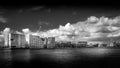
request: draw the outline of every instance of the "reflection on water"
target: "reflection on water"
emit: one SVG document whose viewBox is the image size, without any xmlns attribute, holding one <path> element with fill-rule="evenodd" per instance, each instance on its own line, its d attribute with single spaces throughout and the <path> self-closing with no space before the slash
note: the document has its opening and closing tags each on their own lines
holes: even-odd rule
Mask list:
<svg viewBox="0 0 120 68">
<path fill-rule="evenodd" d="M 89 49 L 86 48 L 82 49 L 62 49 L 48 50 L 43 50 L 39 52 L 38 50 L 39 54 L 40 55 L 47 59 L 52 59 L 52 60 L 60 63 L 60 62 L 64 63 L 62 62 L 68 62 L 73 60 L 82 59 L 86 57 L 90 57 L 88 58 L 93 57 L 103 57 L 108 55 L 111 51 L 108 49 L 99 48 Z"/>
<path fill-rule="evenodd" d="M 44 50 L 43 50 L 41 54 L 45 56 L 45 58 L 50 59 L 54 60 L 52 61 L 61 62 L 67 62 L 73 59 L 74 57 L 74 52 L 73 54 L 72 50 L 66 49 L 68 50 L 62 49 L 56 49 L 51 51 L 47 50 L 48 51 Z"/>
<path fill-rule="evenodd" d="M 102 48 L 97 48 L 93 49 L 86 49 L 79 51 L 81 52 L 87 55 L 87 56 L 96 57 L 103 57 L 109 55 L 112 51 L 110 49 Z"/>
<path fill-rule="evenodd" d="M 11 65 L 14 66 L 13 62 L 15 61 L 20 62 L 29 63 L 34 62 L 31 60 L 36 60 L 42 62 L 38 64 L 42 64 L 43 61 L 46 62 L 54 62 L 58 64 L 62 64 L 60 63 L 65 64 L 71 62 L 75 62 L 76 61 L 80 63 L 84 63 L 81 61 L 85 60 L 85 61 L 90 59 L 92 60 L 103 58 L 111 56 L 113 57 L 118 56 L 120 57 L 118 54 L 120 53 L 119 51 L 120 51 L 119 49 L 114 49 L 98 48 L 83 48 L 79 49 L 48 49 L 32 50 L 27 49 L 25 50 L 0 50 L 0 66 L 4 66 L 5 67 L 7 66 L 9 68 Z M 116 55 L 112 55 L 114 54 L 116 53 Z M 75 64 L 73 63 L 70 65 Z M 51 64 L 53 63 L 49 63 Z"/>
<path fill-rule="evenodd" d="M 31 55 L 30 57 L 31 53 L 30 55 L 30 50 L 12 50 L 12 54 L 11 55 L 14 61 L 15 60 L 20 61 L 24 61 L 29 62 Z"/>
</svg>

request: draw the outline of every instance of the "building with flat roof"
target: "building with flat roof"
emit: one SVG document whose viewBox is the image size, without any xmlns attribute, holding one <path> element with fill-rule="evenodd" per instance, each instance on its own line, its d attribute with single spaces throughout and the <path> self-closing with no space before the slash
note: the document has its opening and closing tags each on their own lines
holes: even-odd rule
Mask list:
<svg viewBox="0 0 120 68">
<path fill-rule="evenodd" d="M 4 37 L 4 42 L 3 40 L 4 44 L 4 47 L 7 47 L 12 48 L 10 47 L 15 48 L 27 48 L 25 47 L 30 48 L 54 48 L 55 46 L 55 37 L 43 37 L 43 38 L 39 36 L 36 36 L 31 34 L 25 35 L 24 33 L 18 34 L 20 33 L 7 33 L 9 34 L 5 34 Z"/>
<path fill-rule="evenodd" d="M 79 47 L 87 46 L 88 42 L 87 44 L 87 41 L 79 41 L 76 46 Z"/>
<path fill-rule="evenodd" d="M 45 39 L 47 40 L 47 48 L 54 48 L 55 46 L 55 37 L 49 37 Z"/>
<path fill-rule="evenodd" d="M 28 45 L 27 42 L 25 38 L 25 36 L 26 35 L 22 34 L 11 33 L 11 37 L 9 38 L 11 38 L 9 42 L 10 42 L 11 47 L 22 48 L 28 47 L 26 46 Z"/>
<path fill-rule="evenodd" d="M 29 47 L 32 48 L 44 48 L 44 45 L 45 39 L 38 36 L 30 35 L 29 38 Z"/>
</svg>

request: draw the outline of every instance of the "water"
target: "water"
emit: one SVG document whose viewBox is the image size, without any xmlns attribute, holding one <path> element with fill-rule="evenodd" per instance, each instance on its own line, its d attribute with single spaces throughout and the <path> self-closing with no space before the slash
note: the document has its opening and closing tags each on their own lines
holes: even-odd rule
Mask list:
<svg viewBox="0 0 120 68">
<path fill-rule="evenodd" d="M 87 67 L 100 68 L 104 67 L 113 68 L 120 67 L 120 49 L 115 49 L 99 48 L 81 48 L 79 49 L 47 49 L 31 50 L 27 49 L 15 50 L 0 50 L 0 68 L 27 68 L 31 67 L 42 68 L 48 67 L 46 68 L 81 68 L 79 67 L 86 68 L 84 67 L 89 68 Z"/>
</svg>

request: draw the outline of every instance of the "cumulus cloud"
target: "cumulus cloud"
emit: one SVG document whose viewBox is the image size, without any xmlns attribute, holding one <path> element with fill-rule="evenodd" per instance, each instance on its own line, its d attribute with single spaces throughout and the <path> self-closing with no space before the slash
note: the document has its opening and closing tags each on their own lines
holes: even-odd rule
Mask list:
<svg viewBox="0 0 120 68">
<path fill-rule="evenodd" d="M 29 33 L 30 31 L 30 29 L 28 28 L 22 29 L 22 32 L 25 33 Z"/>
<path fill-rule="evenodd" d="M 22 32 L 27 33 L 25 34 L 31 33 L 29 34 L 37 35 L 43 37 L 55 37 L 56 39 L 56 41 L 81 41 L 79 40 L 84 41 L 107 41 L 111 39 L 118 39 L 120 36 L 120 18 L 119 16 L 114 18 L 110 18 L 106 17 L 103 16 L 98 18 L 99 17 L 92 16 L 90 17 L 88 17 L 87 20 L 83 21 L 80 21 L 76 23 L 70 24 L 72 23 L 67 23 L 67 24 L 63 26 L 64 25 L 59 25 L 59 27 L 54 29 L 52 29 L 45 31 L 32 32 L 29 28 L 22 29 Z M 5 32 L 9 32 L 10 30 L 11 29 L 7 28 L 3 31 Z"/>
<path fill-rule="evenodd" d="M 43 36 L 56 37 L 58 41 L 59 40 L 90 40 L 88 41 L 92 40 L 101 39 L 105 40 L 103 39 L 107 38 L 105 39 L 109 38 L 118 37 L 120 36 L 120 17 L 111 18 L 105 17 L 103 16 L 99 18 L 94 16 L 89 17 L 87 20 L 83 21 L 80 21 L 76 23 L 72 24 L 68 23 L 64 26 L 60 25 L 59 28 L 54 29 L 46 31 L 46 32 L 41 33 Z"/>
</svg>

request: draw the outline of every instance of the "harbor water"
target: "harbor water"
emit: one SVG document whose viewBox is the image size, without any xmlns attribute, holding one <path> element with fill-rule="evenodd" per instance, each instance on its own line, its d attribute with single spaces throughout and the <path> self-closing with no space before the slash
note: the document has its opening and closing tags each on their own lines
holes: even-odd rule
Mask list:
<svg viewBox="0 0 120 68">
<path fill-rule="evenodd" d="M 84 68 L 92 68 L 90 67 L 96 68 L 100 68 L 104 67 L 111 68 L 116 68 L 120 67 L 120 49 L 108 48 L 110 49 L 106 48 L 66 48 L 64 49 L 14 49 L 12 50 L 8 49 L 4 49 L 0 50 L 0 68 L 32 68 L 30 67 L 39 68 L 81 68 L 79 67 Z"/>
</svg>

